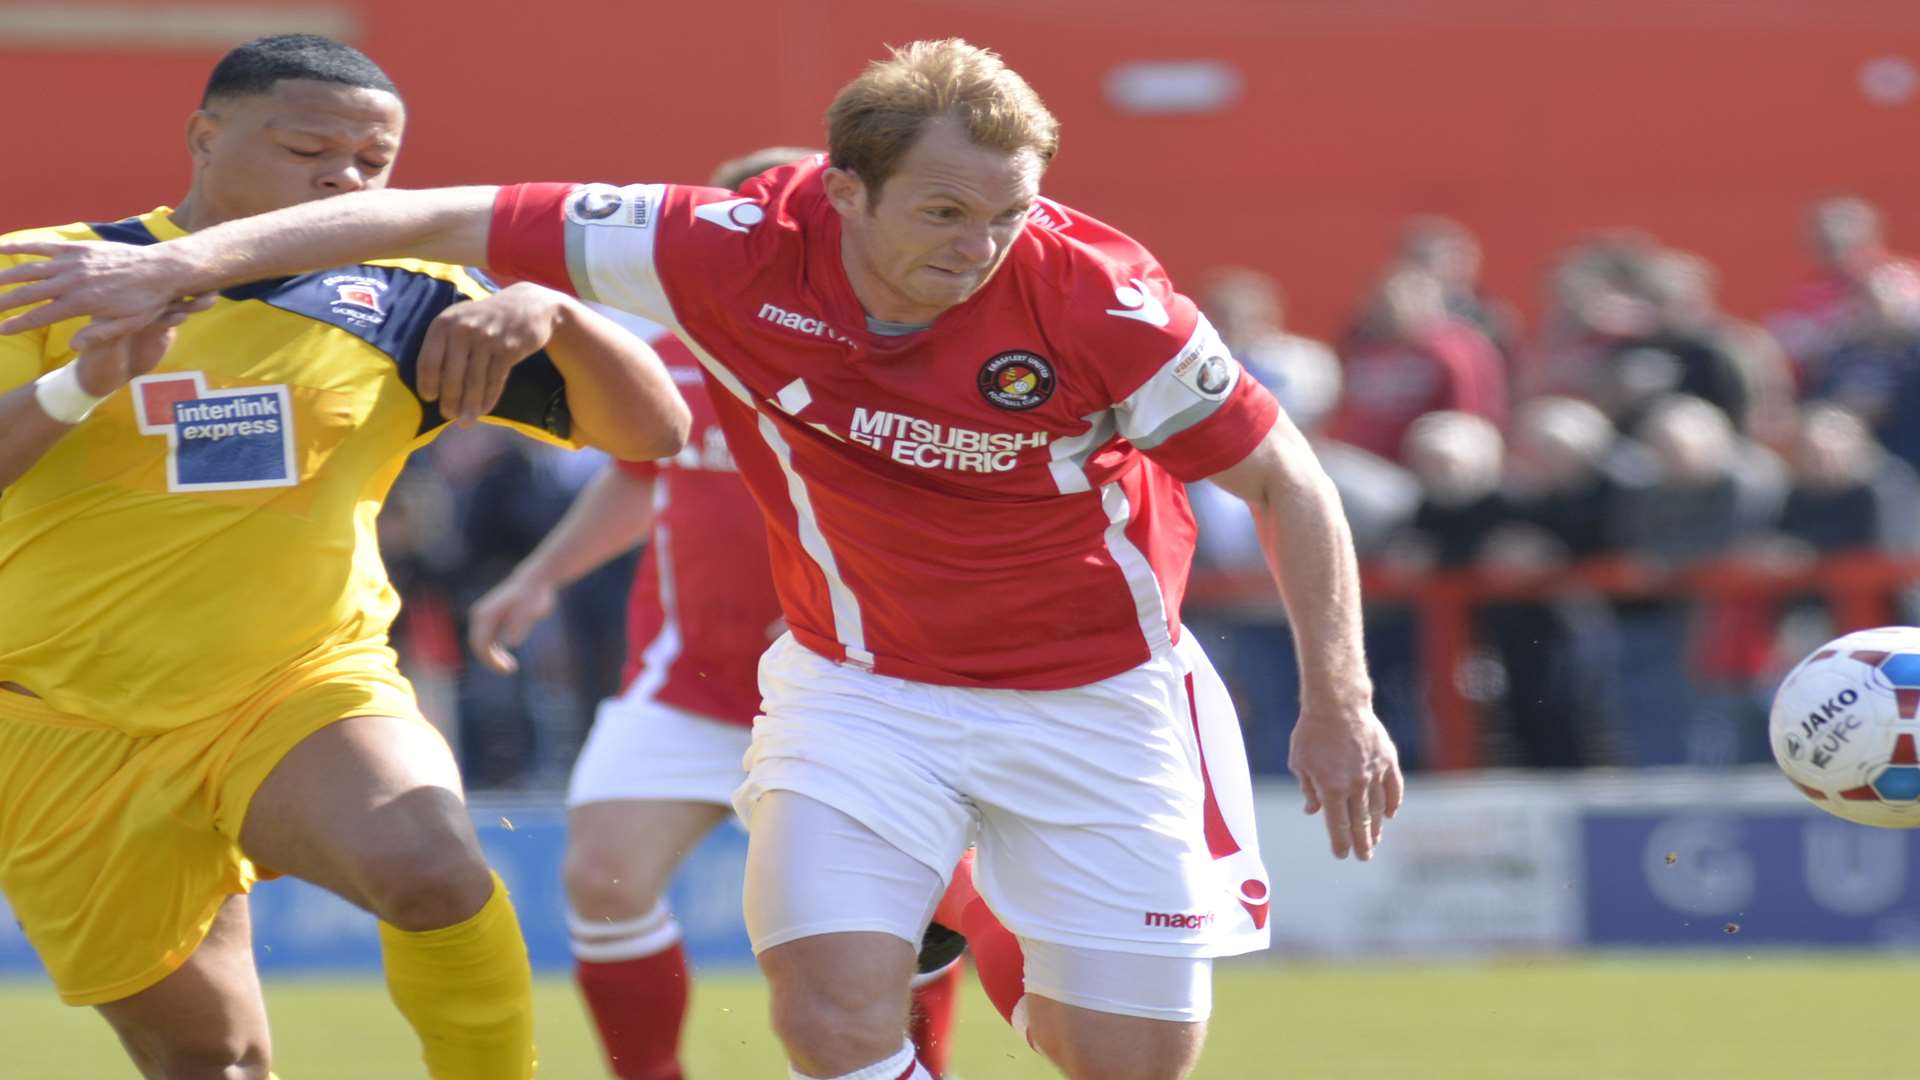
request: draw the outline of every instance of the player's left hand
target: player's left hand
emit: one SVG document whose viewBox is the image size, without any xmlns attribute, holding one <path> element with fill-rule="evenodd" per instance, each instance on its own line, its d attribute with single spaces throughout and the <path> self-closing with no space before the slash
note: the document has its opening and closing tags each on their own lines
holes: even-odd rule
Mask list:
<svg viewBox="0 0 1920 1080">
<path fill-rule="evenodd" d="M 1292 734 L 1288 766 L 1302 785 L 1308 815 L 1325 810 L 1325 820 L 1334 856 L 1345 859 L 1350 852 L 1368 861 L 1381 838 L 1385 820 L 1397 814 L 1403 798 L 1403 781 L 1396 748 L 1383 725 L 1368 706 L 1356 709 L 1304 708 Z"/>
<path fill-rule="evenodd" d="M 0 254 L 42 257 L 0 268 L 0 314 L 38 303 L 0 323 L 0 334 L 16 334 L 85 315 L 94 320 L 76 335 L 71 346 L 80 352 L 134 334 L 168 315 L 168 306 L 191 290 L 183 284 L 187 268 L 172 257 L 168 244 L 138 246 L 98 241 L 38 241 L 0 245 Z"/>
<path fill-rule="evenodd" d="M 563 302 L 558 293 L 522 282 L 479 300 L 456 304 L 443 311 L 430 326 L 418 356 L 416 388 L 422 401 L 438 401 L 442 417 L 466 427 L 496 407 L 512 367 L 549 344 Z"/>
</svg>

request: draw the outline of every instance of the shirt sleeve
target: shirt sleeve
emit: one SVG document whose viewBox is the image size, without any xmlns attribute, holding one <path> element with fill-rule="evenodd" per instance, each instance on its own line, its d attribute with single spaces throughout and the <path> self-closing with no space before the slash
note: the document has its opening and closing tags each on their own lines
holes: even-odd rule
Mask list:
<svg viewBox="0 0 1920 1080">
<path fill-rule="evenodd" d="M 656 245 L 671 188 L 661 183 L 625 186 L 538 183 L 503 187 L 497 195 L 489 233 L 488 254 L 490 268 L 503 275 L 560 289 L 588 302 L 602 304 L 670 325 L 674 320 L 656 263 Z"/>
<path fill-rule="evenodd" d="M 1147 348 L 1141 365 L 1153 365 L 1113 407 L 1119 433 L 1181 480 L 1191 482 L 1217 474 L 1246 458 L 1272 427 L 1279 413 L 1279 403 L 1267 389 L 1247 374 L 1208 321 L 1186 298 L 1173 293 L 1162 298 L 1151 294 L 1152 282 L 1140 281 L 1141 310 L 1157 316 L 1157 323 L 1143 319 L 1163 330 L 1156 345 L 1146 345 L 1137 334 L 1130 343 L 1135 356 Z M 1174 324 L 1193 327 L 1184 340 L 1163 331 Z M 1123 295 L 1119 311 L 1131 309 Z"/>
<path fill-rule="evenodd" d="M 567 449 L 579 449 L 583 444 L 575 440 L 565 381 L 549 355 L 542 349 L 513 366 L 495 408 L 480 418 L 482 422 L 507 427 L 531 438 Z M 425 338 L 425 327 L 442 312 L 460 303 L 478 301 L 498 290 L 496 284 L 484 275 L 470 272 L 452 277 L 450 285 L 420 299 L 427 309 L 415 314 L 421 330 L 406 342 L 407 354 L 401 364 L 409 385 L 413 388 L 419 349 Z M 431 430 L 445 427 L 434 403 L 422 402 L 425 423 Z"/>
</svg>

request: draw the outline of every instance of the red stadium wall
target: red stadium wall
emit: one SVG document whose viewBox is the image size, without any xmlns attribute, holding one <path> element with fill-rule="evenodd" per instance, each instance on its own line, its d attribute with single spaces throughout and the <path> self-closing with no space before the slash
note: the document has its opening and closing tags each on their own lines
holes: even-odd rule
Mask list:
<svg viewBox="0 0 1920 1080">
<path fill-rule="evenodd" d="M 1750 315 L 1771 306 L 1807 268 L 1799 248 L 1799 213 L 1809 198 L 1838 188 L 1859 191 L 1887 208 L 1896 244 L 1920 249 L 1920 4 L 1909 0 L 1605 0 L 1187 0 L 835 0 L 830 4 L 669 5 L 597 0 L 542 4 L 442 0 L 132 5 L 145 20 L 199 12 L 198 31 L 163 39 L 111 12 L 89 28 L 87 2 L 0 4 L 0 69 L 10 90 L 12 142 L 0 172 L 0 227 L 122 215 L 178 198 L 186 183 L 181 127 L 212 61 L 234 36 L 305 20 L 342 31 L 389 68 L 410 100 L 413 121 L 399 179 L 409 185 L 530 178 L 700 179 L 713 162 L 765 142 L 818 142 L 820 114 L 833 90 L 886 42 L 957 33 L 1001 50 L 1063 117 L 1066 142 L 1048 191 L 1135 232 L 1182 278 L 1223 262 L 1273 270 L 1291 291 L 1298 324 L 1324 334 L 1342 321 L 1408 212 L 1437 211 L 1461 217 L 1486 240 L 1490 286 L 1530 307 L 1551 254 L 1593 228 L 1637 225 L 1719 264 L 1729 305 Z M 1103 82 L 1118 62 L 1224 60 L 1244 79 L 1240 96 L 1220 112 L 1182 116 L 1127 115 L 1108 101 Z"/>
</svg>

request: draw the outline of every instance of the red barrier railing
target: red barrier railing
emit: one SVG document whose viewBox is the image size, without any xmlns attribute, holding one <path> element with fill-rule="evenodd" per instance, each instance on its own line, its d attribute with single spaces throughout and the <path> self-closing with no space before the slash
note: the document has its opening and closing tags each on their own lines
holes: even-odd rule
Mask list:
<svg viewBox="0 0 1920 1080">
<path fill-rule="evenodd" d="M 1891 622 L 1897 590 L 1920 580 L 1920 558 L 1856 552 L 1790 565 L 1732 557 L 1670 571 L 1628 558 L 1603 558 L 1539 573 L 1454 570 L 1419 574 L 1374 567 L 1363 572 L 1363 590 L 1368 602 L 1405 603 L 1416 612 L 1418 654 L 1427 702 L 1432 769 L 1464 769 L 1478 765 L 1479 721 L 1475 704 L 1462 689 L 1459 673 L 1474 644 L 1472 615 L 1480 604 L 1582 596 L 1620 599 L 1679 595 L 1708 600 L 1773 599 L 1815 594 L 1828 603 L 1838 633 Z M 1280 606 L 1272 581 L 1265 574 L 1197 570 L 1189 583 L 1188 603 L 1191 607 L 1276 617 Z"/>
</svg>

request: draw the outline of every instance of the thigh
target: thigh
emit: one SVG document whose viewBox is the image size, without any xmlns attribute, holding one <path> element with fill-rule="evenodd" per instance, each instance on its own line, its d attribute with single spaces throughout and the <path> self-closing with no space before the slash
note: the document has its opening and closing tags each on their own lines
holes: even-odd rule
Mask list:
<svg viewBox="0 0 1920 1080">
<path fill-rule="evenodd" d="M 1029 1042 L 1051 1060 L 1071 1080 L 1181 1080 L 1191 1074 L 1203 1049 L 1207 1023 L 1149 1018 L 1068 1004 L 1032 991 L 1024 1001 Z"/>
<path fill-rule="evenodd" d="M 1231 701 L 1217 676 L 1189 637 L 1181 650 L 1121 676 L 1070 691 L 1022 694 L 999 691 L 979 705 L 991 715 L 968 723 L 980 748 L 967 782 L 981 815 L 976 877 L 981 894 L 1008 928 L 1024 938 L 1101 949 L 1173 956 L 1219 956 L 1267 947 L 1268 879 L 1255 842 L 1250 779 Z"/>
<path fill-rule="evenodd" d="M 664 893 L 673 874 L 693 847 L 732 812 L 725 803 L 628 799 L 617 799 L 576 804 L 569 809 L 564 875 L 570 906 L 582 932 L 593 933 L 596 923 L 622 923 L 646 915 Z"/>
<path fill-rule="evenodd" d="M 749 839 L 743 910 L 756 955 L 783 944 L 821 935 L 858 933 L 887 935 L 901 940 L 910 970 L 924 930 L 945 887 L 943 875 L 897 847 L 852 817 L 810 797 L 786 791 L 773 791 L 762 799 Z"/>
<path fill-rule="evenodd" d="M 238 1070 L 220 1074 L 265 1077 L 271 1051 L 268 1020 L 252 953 L 250 917 L 246 896 L 228 897 L 200 945 L 182 965 L 153 985 L 129 997 L 96 1006 L 144 1074 L 157 1079 L 176 1075 L 211 1075 L 216 1069 Z"/>
<path fill-rule="evenodd" d="M 276 758 L 248 800 L 239 835 L 241 849 L 259 866 L 308 880 L 370 910 L 376 910 L 388 876 L 429 869 L 419 859 L 471 863 L 483 879 L 486 873 L 471 819 L 464 803 L 458 770 L 444 738 L 420 716 L 363 715 L 339 719 L 319 727 Z"/>
<path fill-rule="evenodd" d="M 222 755 L 221 730 L 212 723 L 140 738 L 54 711 L 37 700 L 0 691 L 0 889 L 66 1003 L 90 1006 L 136 995 L 180 968 L 200 945 L 226 897 L 250 888 L 253 873 L 229 838 L 216 831 L 208 782 L 209 762 Z"/>
</svg>

